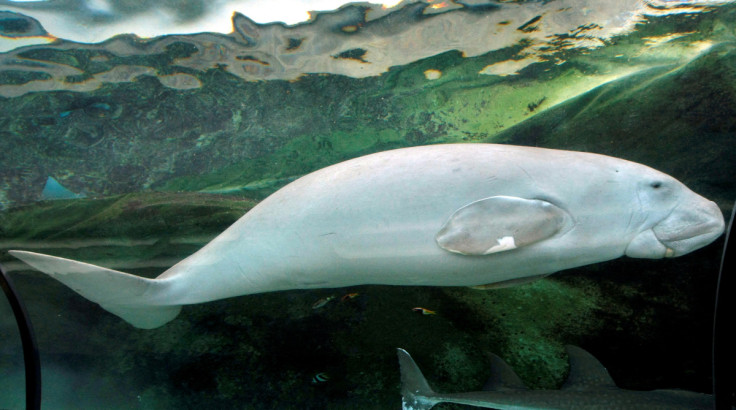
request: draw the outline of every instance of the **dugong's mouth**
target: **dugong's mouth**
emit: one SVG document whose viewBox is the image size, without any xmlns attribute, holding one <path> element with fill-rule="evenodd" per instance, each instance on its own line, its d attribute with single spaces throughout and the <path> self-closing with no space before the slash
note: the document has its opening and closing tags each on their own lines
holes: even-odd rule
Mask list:
<svg viewBox="0 0 736 410">
<path fill-rule="evenodd" d="M 697 207 L 682 209 L 677 209 L 670 215 L 651 229 L 656 238 L 665 248 L 664 257 L 674 257 L 683 255 L 705 246 L 712 242 L 724 232 L 725 224 L 721 211 L 714 202 L 709 201 Z"/>
<path fill-rule="evenodd" d="M 639 258 L 652 258 L 675 257 L 683 255 L 705 246 L 712 242 L 723 233 L 725 225 L 721 211 L 716 204 L 710 201 L 703 201 L 694 206 L 687 207 L 683 206 L 677 208 L 668 216 L 650 229 L 641 232 L 634 237 L 628 245 L 625 252 L 627 256 Z"/>
<path fill-rule="evenodd" d="M 723 227 L 719 228 L 716 224 L 702 224 L 692 229 L 698 231 L 693 231 L 694 235 L 689 237 L 686 233 L 680 236 L 663 235 L 659 236 L 656 225 L 653 229 L 654 234 L 662 245 L 666 247 L 664 257 L 676 257 L 695 250 L 707 245 L 717 238 L 723 231 Z"/>
</svg>

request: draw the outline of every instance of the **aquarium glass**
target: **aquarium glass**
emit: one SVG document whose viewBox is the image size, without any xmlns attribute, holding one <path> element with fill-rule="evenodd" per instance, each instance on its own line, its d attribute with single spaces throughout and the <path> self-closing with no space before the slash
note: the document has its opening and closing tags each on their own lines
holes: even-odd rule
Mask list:
<svg viewBox="0 0 736 410">
<path fill-rule="evenodd" d="M 43 406 L 50 409 L 388 409 L 402 406 L 402 382 L 396 348 L 409 352 L 434 391 L 444 394 L 480 391 L 502 358 L 531 391 L 560 391 L 570 372 L 567 345 L 579 346 L 600 361 L 622 392 L 673 388 L 708 395 L 712 389 L 711 341 L 715 290 L 723 243 L 723 218 L 731 214 L 736 191 L 736 2 L 725 0 L 415 0 L 349 3 L 335 0 L 58 0 L 0 1 L 0 261 L 10 273 L 33 321 L 42 362 Z M 22 351 L 9 307 L 0 300 L 0 409 L 23 409 Z M 705 200 L 700 204 L 676 195 L 665 214 L 655 215 L 649 198 L 617 188 L 648 174 L 642 167 L 628 174 L 608 157 L 639 163 L 672 177 L 645 182 L 651 191 L 687 187 Z M 691 206 L 687 228 L 663 223 L 628 247 L 610 245 L 650 218 L 667 219 Z M 427 156 L 458 150 L 450 144 L 500 144 L 489 161 L 471 162 L 480 145 L 457 157 L 457 166 Z M 472 167 L 499 169 L 483 181 L 505 187 L 486 195 L 468 179 L 451 176 Z M 488 268 L 488 280 L 469 280 L 467 267 L 503 259 L 503 269 Z M 209 248 L 202 248 L 253 208 L 262 222 L 237 225 Z M 431 230 L 430 259 L 420 259 L 419 233 Z M 596 231 L 586 242 L 564 242 L 584 226 Z M 577 404 L 575 396 L 555 395 L 562 408 Z M 708 235 L 670 246 L 684 232 L 694 238 L 709 229 Z M 473 198 L 478 197 L 439 211 L 455 197 Z M 632 216 L 609 226 L 609 213 Z M 437 409 L 471 408 L 458 403 L 439 403 Z M 508 400 L 519 405 L 532 396 L 520 394 Z M 196 252 L 161 279 L 152 280 Z M 337 240 L 340 228 L 354 235 Z M 376 262 L 354 262 L 367 254 Z M 259 290 L 243 293 L 244 282 Z M 435 211 L 442 218 L 421 219 Z M 443 279 L 424 280 L 431 272 Z"/>
</svg>

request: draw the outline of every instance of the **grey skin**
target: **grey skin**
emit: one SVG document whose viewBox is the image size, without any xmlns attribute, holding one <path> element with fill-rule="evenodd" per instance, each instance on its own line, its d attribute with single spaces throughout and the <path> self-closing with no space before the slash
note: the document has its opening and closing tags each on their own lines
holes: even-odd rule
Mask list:
<svg viewBox="0 0 736 410">
<path fill-rule="evenodd" d="M 674 178 L 638 163 L 596 154 L 494 144 L 447 144 L 400 149 L 368 155 L 330 166 L 302 177 L 269 196 L 201 249 L 152 280 L 77 261 L 25 251 L 9 251 L 13 255 L 62 283 L 138 328 L 156 328 L 177 316 L 182 306 L 248 294 L 293 289 L 333 288 L 369 284 L 417 286 L 475 286 L 523 281 L 571 268 L 625 256 L 640 258 L 678 257 L 709 244 L 724 231 L 723 215 L 716 204 L 696 194 Z"/>
<path fill-rule="evenodd" d="M 713 409 L 713 399 L 712 395 L 682 390 L 667 390 L 637 391 L 621 389 L 616 386 L 607 371 L 595 357 L 579 347 L 567 346 L 570 365 L 569 376 L 560 390 L 529 390 L 511 368 L 498 356 L 492 354 L 491 367 L 491 376 L 482 391 L 448 394 L 437 393 L 432 390 L 409 353 L 402 349 L 397 349 L 401 372 L 402 389 L 401 389 L 403 410 L 429 410 L 438 403 L 447 402 L 503 410 L 561 409 L 570 410 L 617 410 L 678 410 Z"/>
</svg>

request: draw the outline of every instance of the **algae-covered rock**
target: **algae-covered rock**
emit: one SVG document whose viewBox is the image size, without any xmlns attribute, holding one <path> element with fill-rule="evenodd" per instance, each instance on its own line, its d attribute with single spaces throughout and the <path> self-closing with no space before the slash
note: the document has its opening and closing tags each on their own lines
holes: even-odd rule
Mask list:
<svg viewBox="0 0 736 410">
<path fill-rule="evenodd" d="M 80 199 L 48 201 L 13 209 L 0 214 L 0 240 L 3 249 L 21 249 L 37 251 L 99 264 L 113 268 L 138 267 L 167 267 L 196 250 L 218 234 L 254 206 L 255 201 L 194 193 L 163 193 L 149 192 L 96 199 Z M 4 253 L 0 258 L 12 268 L 19 266 Z"/>
<path fill-rule="evenodd" d="M 736 163 L 731 155 L 736 129 L 736 47 L 729 42 L 714 47 L 686 65 L 655 68 L 601 86 L 546 111 L 499 134 L 494 140 L 514 144 L 586 151 L 609 155 L 643 163 L 678 178 L 695 191 L 718 202 L 722 209 L 729 210 L 736 190 Z"/>
<path fill-rule="evenodd" d="M 645 36 L 664 34 L 642 30 L 595 51 L 559 49 L 556 55 L 502 76 L 489 74 L 486 68 L 502 62 L 525 60 L 528 41 L 470 58 L 451 50 L 406 65 L 393 67 L 380 76 L 361 78 L 322 74 L 305 74 L 296 81 L 246 82 L 216 64 L 202 73 L 177 64 L 195 51 L 190 43 L 173 41 L 153 54 L 117 56 L 112 53 L 71 48 L 36 47 L 22 54 L 30 59 L 74 66 L 93 76 L 118 67 L 129 71 L 130 81 L 106 83 L 83 93 L 66 91 L 30 93 L 10 98 L 0 98 L 0 147 L 5 155 L 0 170 L 0 209 L 38 200 L 49 176 L 76 193 L 99 197 L 151 189 L 201 191 L 262 198 L 295 177 L 339 161 L 382 150 L 430 143 L 497 141 L 496 135 L 606 81 L 661 65 L 679 66 L 693 53 L 691 43 L 703 42 L 703 34 L 689 34 L 680 41 L 666 42 L 669 52 L 650 53 Z M 716 13 L 691 16 L 682 25 L 700 25 L 716 39 L 729 38 L 728 13 L 721 11 L 720 21 Z M 162 84 L 158 76 L 182 82 L 202 85 L 171 88 Z M 427 79 L 426 71 L 442 72 L 438 79 Z"/>
</svg>

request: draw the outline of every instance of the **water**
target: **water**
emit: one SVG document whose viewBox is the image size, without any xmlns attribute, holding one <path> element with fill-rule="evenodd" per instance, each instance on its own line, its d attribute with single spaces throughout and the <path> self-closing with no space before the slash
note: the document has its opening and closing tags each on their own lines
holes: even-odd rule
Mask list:
<svg viewBox="0 0 736 410">
<path fill-rule="evenodd" d="M 152 278 L 201 247 L 268 195 L 309 172 L 361 155 L 409 146 L 461 142 L 491 142 L 593 152 L 636 161 L 670 174 L 729 214 L 734 196 L 736 108 L 736 7 L 731 1 L 558 1 L 406 2 L 397 5 L 310 3 L 318 11 L 307 15 L 302 3 L 236 2 L 137 3 L 92 2 L 62 9 L 43 2 L 5 2 L 0 13 L 0 261 L 10 269 L 35 323 L 44 369 L 45 408 L 398 408 L 400 400 L 396 346 L 411 352 L 436 391 L 451 392 L 478 390 L 489 375 L 489 352 L 505 359 L 531 388 L 559 388 L 567 370 L 564 344 L 582 345 L 606 366 L 619 387 L 638 391 L 670 387 L 710 393 L 710 325 L 722 239 L 681 258 L 658 260 L 623 258 L 566 271 L 527 285 L 486 291 L 457 287 L 363 286 L 257 294 L 185 307 L 178 319 L 156 330 L 138 330 L 6 253 L 9 249 L 22 249 L 79 260 Z M 2 315 L 0 408 L 19 408 L 22 401 L 19 349 L 8 314 Z M 319 372 L 329 374 L 327 382 L 311 383 Z M 417 314 L 414 307 L 430 308 L 436 315 Z M 333 296 L 322 308 L 314 303 Z"/>
</svg>

